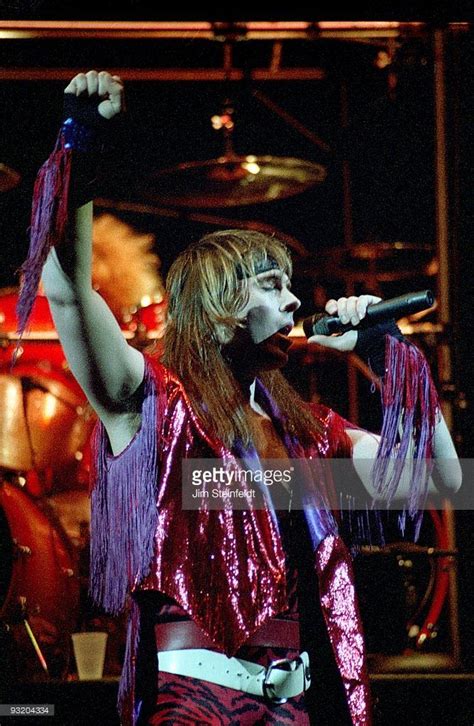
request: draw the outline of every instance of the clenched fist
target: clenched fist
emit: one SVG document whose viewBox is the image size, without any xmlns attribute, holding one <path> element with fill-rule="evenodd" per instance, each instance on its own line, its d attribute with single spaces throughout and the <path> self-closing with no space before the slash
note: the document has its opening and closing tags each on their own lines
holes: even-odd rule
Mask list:
<svg viewBox="0 0 474 726">
<path fill-rule="evenodd" d="M 97 110 L 104 119 L 111 119 L 124 110 L 124 90 L 122 82 L 119 76 L 111 74 L 105 71 L 98 72 L 94 70 L 84 73 L 80 73 L 76 75 L 64 89 L 64 93 L 74 95 L 77 97 L 92 97 L 97 96 L 98 100 Z"/>
</svg>

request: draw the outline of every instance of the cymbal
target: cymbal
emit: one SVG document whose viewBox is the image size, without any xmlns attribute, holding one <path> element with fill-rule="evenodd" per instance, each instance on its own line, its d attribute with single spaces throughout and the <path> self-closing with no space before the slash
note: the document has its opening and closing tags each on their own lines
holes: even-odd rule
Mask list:
<svg viewBox="0 0 474 726">
<path fill-rule="evenodd" d="M 438 270 L 438 265 L 434 245 L 426 243 L 414 243 L 402 241 L 389 242 L 385 241 L 377 242 L 362 242 L 347 246 L 343 245 L 318 252 L 317 267 L 317 274 L 320 275 L 322 271 L 330 276 L 358 282 L 370 282 L 372 277 L 376 278 L 377 283 L 400 281 L 404 279 L 411 279 L 416 275 L 434 276 Z"/>
<path fill-rule="evenodd" d="M 326 169 L 322 165 L 292 157 L 260 156 L 240 156 L 230 155 L 204 161 L 195 161 L 182 163 L 174 167 L 158 171 L 145 179 L 142 192 L 144 196 L 171 206 L 195 208 L 208 207 L 230 207 L 269 202 L 299 194 L 324 181 L 326 177 Z"/>
</svg>

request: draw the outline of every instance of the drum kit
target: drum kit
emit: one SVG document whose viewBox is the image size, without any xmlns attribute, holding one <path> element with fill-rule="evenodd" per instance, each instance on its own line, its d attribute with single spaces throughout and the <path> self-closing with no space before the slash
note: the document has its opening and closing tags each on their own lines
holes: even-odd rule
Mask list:
<svg viewBox="0 0 474 726">
<path fill-rule="evenodd" d="M 46 298 L 40 294 L 36 298 L 28 330 L 18 342 L 16 312 L 17 288 L 5 288 L 0 291 L 0 485 L 0 640 L 8 643 L 0 658 L 13 662 L 18 679 L 32 681 L 66 677 L 70 664 L 70 633 L 82 626 L 83 605 L 87 598 L 90 513 L 88 491 L 91 435 L 96 419 L 82 391 L 70 371 L 51 316 Z M 124 335 L 133 345 L 144 348 L 158 340 L 162 333 L 164 314 L 162 302 L 129 310 L 120 322 Z"/>
<path fill-rule="evenodd" d="M 81 583 L 78 568 L 81 548 L 87 543 L 78 541 L 76 530 L 87 525 L 89 520 L 84 457 L 94 419 L 81 390 L 68 369 L 45 298 L 39 295 L 35 302 L 30 328 L 18 348 L 16 363 L 14 357 L 18 342 L 15 310 L 18 294 L 14 287 L 0 290 L 0 409 L 2 417 L 0 432 L 0 544 L 2 567 L 2 583 L 0 593 L 0 627 L 9 634 L 17 675 L 31 680 L 64 676 L 69 664 L 69 635 L 77 624 Z M 76 508 L 72 522 L 64 502 L 65 490 L 71 491 L 74 500 L 81 499 L 80 511 Z"/>
</svg>

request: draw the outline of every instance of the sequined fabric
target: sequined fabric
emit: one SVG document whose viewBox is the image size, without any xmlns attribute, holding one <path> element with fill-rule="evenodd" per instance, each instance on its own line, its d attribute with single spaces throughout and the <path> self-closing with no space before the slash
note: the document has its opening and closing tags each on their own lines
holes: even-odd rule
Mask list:
<svg viewBox="0 0 474 726">
<path fill-rule="evenodd" d="M 123 543 L 110 549 L 109 555 L 137 547 L 136 541 L 130 541 L 129 513 L 124 521 L 124 492 L 131 492 L 128 512 L 142 510 L 148 523 L 150 481 L 140 487 L 131 487 L 127 481 L 131 472 L 140 471 L 146 480 L 155 477 L 156 506 L 155 531 L 146 526 L 141 534 L 140 552 L 147 551 L 151 541 L 153 554 L 146 577 L 140 576 L 140 569 L 126 573 L 133 593 L 157 591 L 174 600 L 213 641 L 217 650 L 232 656 L 261 625 L 287 608 L 285 568 L 285 558 L 276 515 L 272 507 L 239 511 L 230 508 L 217 511 L 203 507 L 198 511 L 183 510 L 181 493 L 182 461 L 186 458 L 219 458 L 225 467 L 239 466 L 237 460 L 243 458 L 246 464 L 257 467 L 261 464 L 255 448 L 229 450 L 205 431 L 194 413 L 181 383 L 156 361 L 147 358 L 147 371 L 155 387 L 159 423 L 152 432 L 158 459 L 148 455 L 149 444 L 142 446 L 142 442 L 150 440 L 150 418 L 143 416 L 141 429 L 133 443 L 118 457 L 106 456 L 95 489 L 97 506 L 104 505 L 95 521 L 103 520 L 102 530 L 112 527 L 114 537 Z M 271 419 L 290 457 L 308 460 L 343 455 L 351 451 L 341 418 L 324 406 L 312 406 L 313 413 L 321 424 L 321 436 L 309 447 L 305 448 L 285 430 L 283 418 L 265 388 L 257 381 L 258 400 Z M 328 505 L 319 508 L 321 482 L 314 480 L 308 466 L 306 485 L 311 495 L 303 511 L 313 552 L 328 538 L 337 534 L 337 525 Z M 136 723 L 137 712 L 130 703 L 140 628 L 139 622 L 133 618 L 120 696 L 123 724 Z M 338 622 L 338 629 L 328 620 L 328 631 L 335 650 L 337 644 L 356 636 L 357 657 L 348 676 L 361 684 L 364 676 L 359 649 L 362 638 L 355 618 Z M 322 569 L 327 592 L 333 594 L 332 566 L 341 580 L 340 562 L 331 559 Z M 103 578 L 109 570 L 106 552 L 102 561 Z M 347 685 L 347 695 L 352 701 L 358 691 Z M 348 669 L 338 660 L 344 680 Z M 119 505 L 115 507 L 112 492 L 118 492 Z M 347 625 L 350 631 L 344 641 L 344 629 Z M 353 596 L 353 588 L 344 594 Z M 103 590 L 98 581 L 98 593 Z M 361 719 L 353 723 L 362 726 Z"/>
<path fill-rule="evenodd" d="M 348 704 L 354 726 L 369 726 L 371 722 L 370 694 L 368 687 L 368 676 L 366 666 L 363 630 L 354 590 L 354 581 L 351 561 L 346 548 L 341 539 L 335 536 L 328 536 L 321 544 L 315 554 L 316 569 L 319 577 L 320 599 L 328 632 L 338 667 L 341 674 L 346 692 Z"/>
<path fill-rule="evenodd" d="M 155 555 L 150 574 L 136 585 L 139 590 L 158 590 L 176 601 L 211 638 L 218 649 L 231 656 L 259 626 L 285 608 L 285 593 L 284 554 L 275 515 L 268 509 L 231 510 L 213 511 L 203 507 L 198 511 L 183 510 L 181 496 L 182 459 L 187 458 L 220 458 L 225 466 L 237 466 L 237 456 L 258 459 L 256 451 L 231 452 L 205 431 L 194 413 L 181 383 L 156 362 L 152 361 L 157 379 L 166 381 L 167 403 L 160 434 L 161 446 L 158 498 L 158 522 L 155 534 Z M 313 413 L 319 417 L 323 433 L 309 453 L 282 431 L 282 439 L 290 456 L 324 457 L 335 453 L 341 446 L 341 437 L 347 443 L 343 430 L 337 431 L 336 415 L 323 406 L 313 407 Z M 315 547 L 329 533 L 334 533 L 336 525 L 329 511 L 313 509 L 308 512 L 309 528 Z M 275 421 L 279 420 L 278 411 L 260 383 L 259 395 Z"/>
<path fill-rule="evenodd" d="M 231 656 L 258 627 L 285 607 L 285 591 L 284 554 L 275 518 L 265 509 L 237 511 L 231 508 L 214 511 L 203 506 L 199 511 L 183 510 L 181 493 L 182 463 L 183 458 L 220 458 L 225 466 L 237 466 L 235 454 L 224 448 L 221 442 L 210 437 L 195 417 L 182 386 L 175 378 L 167 376 L 168 401 L 161 432 L 161 461 L 158 492 L 158 520 L 155 535 L 155 554 L 150 574 L 136 586 L 140 590 L 158 590 L 176 601 L 183 609 L 211 638 L 218 649 Z"/>
<path fill-rule="evenodd" d="M 307 710 L 303 693 L 282 705 L 273 704 L 263 698 L 193 678 L 185 677 L 159 671 L 156 701 L 149 713 L 143 713 L 143 722 L 150 726 L 159 726 L 172 723 L 187 726 L 206 724 L 214 726 L 228 726 L 238 722 L 239 726 L 261 726 L 268 724 L 310 726 L 311 720 Z M 282 512 L 277 515 L 286 555 L 287 610 L 277 616 L 282 619 L 298 620 L 298 583 L 297 558 L 295 552 L 299 548 L 288 546 L 292 528 L 289 512 Z M 276 648 L 269 648 L 243 645 L 236 653 L 237 657 L 266 666 L 276 659 L 298 657 L 299 651 Z M 186 613 L 174 602 L 154 594 L 153 599 L 156 622 L 168 622 L 186 619 Z M 144 593 L 150 599 L 151 593 Z"/>
</svg>

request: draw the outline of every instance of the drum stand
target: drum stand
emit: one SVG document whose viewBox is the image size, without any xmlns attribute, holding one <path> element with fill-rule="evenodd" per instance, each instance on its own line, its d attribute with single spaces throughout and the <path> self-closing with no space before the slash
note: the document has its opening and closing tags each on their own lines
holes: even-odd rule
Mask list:
<svg viewBox="0 0 474 726">
<path fill-rule="evenodd" d="M 391 243 L 355 244 L 353 238 L 352 207 L 349 161 L 343 160 L 344 228 L 344 248 L 332 252 L 339 257 L 330 260 L 328 272 L 333 276 L 339 273 L 346 285 L 345 295 L 359 294 L 355 285 L 366 283 L 377 285 L 371 292 L 381 292 L 380 283 L 402 280 L 407 281 L 415 275 L 410 269 L 410 257 L 417 274 L 436 275 L 437 323 L 414 323 L 408 333 L 415 332 L 440 334 L 436 343 L 438 385 L 440 392 L 440 406 L 448 427 L 457 442 L 455 430 L 456 402 L 452 353 L 452 343 L 447 334 L 452 328 L 452 302 L 454 295 L 450 285 L 454 277 L 454 262 L 450 247 L 449 211 L 447 157 L 447 126 L 448 122 L 445 77 L 445 67 L 447 30 L 434 29 L 432 34 L 435 143 L 434 167 L 435 197 L 436 246 L 412 245 L 405 243 Z M 421 668 L 443 668 L 454 669 L 460 666 L 460 653 L 458 611 L 458 589 L 456 563 L 457 554 L 454 516 L 450 503 L 446 499 L 441 510 L 430 509 L 437 546 L 426 548 L 424 554 L 435 560 L 431 605 L 421 626 L 408 622 L 407 628 L 415 643 L 414 658 L 404 655 L 400 657 L 381 657 L 376 664 L 383 670 Z M 421 650 L 437 633 L 437 621 L 446 602 L 448 606 L 451 653 L 439 655 L 437 664 L 426 654 L 424 666 Z M 349 418 L 355 422 L 359 420 L 358 378 L 356 368 L 351 365 L 348 369 L 349 405 Z M 341 123 L 343 128 L 348 127 L 347 87 L 341 83 Z M 388 269 L 384 261 L 396 258 L 398 250 L 408 255 L 408 264 L 403 268 Z M 412 549 L 401 563 L 412 563 L 412 557 L 421 553 Z M 394 552 L 380 548 L 371 554 L 388 555 Z M 349 264 L 345 269 L 341 259 L 349 259 Z M 359 264 L 365 260 L 365 270 Z"/>
<path fill-rule="evenodd" d="M 49 680 L 50 676 L 48 666 L 31 626 L 27 616 L 27 602 L 25 597 L 19 597 L 19 605 L 21 609 L 21 616 L 28 636 L 33 646 L 35 653 L 44 672 Z"/>
</svg>

